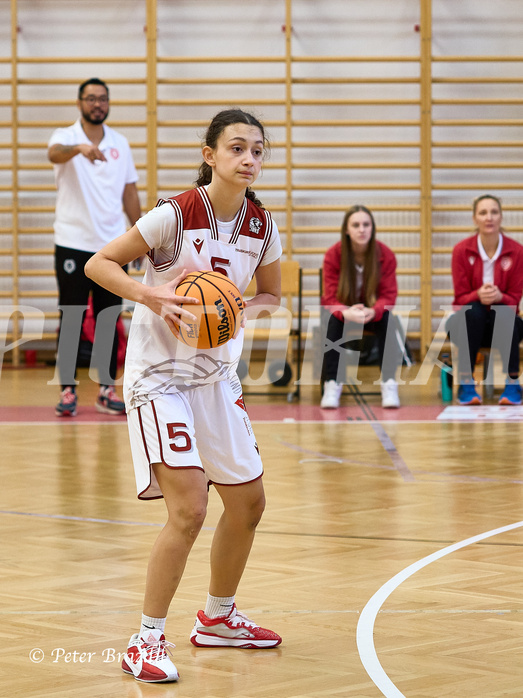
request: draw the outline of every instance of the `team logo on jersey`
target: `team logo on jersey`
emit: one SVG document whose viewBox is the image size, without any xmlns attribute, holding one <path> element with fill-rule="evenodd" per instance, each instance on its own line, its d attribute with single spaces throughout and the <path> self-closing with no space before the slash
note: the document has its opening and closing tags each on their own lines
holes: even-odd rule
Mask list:
<svg viewBox="0 0 523 698">
<path fill-rule="evenodd" d="M 512 259 L 509 257 L 503 257 L 500 262 L 501 269 L 504 271 L 508 271 L 512 266 Z"/>
<path fill-rule="evenodd" d="M 256 217 L 252 217 L 249 222 L 249 232 L 256 234 L 258 234 L 260 230 L 262 225 L 262 221 Z"/>
<path fill-rule="evenodd" d="M 68 274 L 72 274 L 76 269 L 76 263 L 74 259 L 66 259 L 64 262 L 63 267 L 64 271 Z"/>
<path fill-rule="evenodd" d="M 110 154 L 112 158 L 116 160 L 117 159 L 119 158 L 119 153 L 118 149 L 114 148 L 111 148 L 110 150 Z"/>
<path fill-rule="evenodd" d="M 471 266 L 474 265 L 476 259 L 474 255 L 470 255 L 468 258 L 468 260 Z"/>
<path fill-rule="evenodd" d="M 200 254 L 201 249 L 203 245 L 203 239 L 196 239 L 198 240 L 193 240 L 193 245 L 194 245 L 196 249 L 198 254 Z"/>
<path fill-rule="evenodd" d="M 235 404 L 245 411 L 246 411 L 245 402 L 244 404 L 243 396 L 242 396 L 235 401 Z"/>
</svg>

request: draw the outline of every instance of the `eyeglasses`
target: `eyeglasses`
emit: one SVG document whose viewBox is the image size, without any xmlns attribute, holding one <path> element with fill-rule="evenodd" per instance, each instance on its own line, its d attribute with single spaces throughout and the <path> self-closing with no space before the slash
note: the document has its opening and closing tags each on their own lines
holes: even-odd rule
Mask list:
<svg viewBox="0 0 523 698">
<path fill-rule="evenodd" d="M 105 95 L 97 97 L 93 95 L 89 95 L 89 96 L 82 98 L 81 97 L 81 101 L 84 101 L 91 105 L 98 103 L 102 105 L 104 105 L 108 104 L 109 100 L 109 98 Z"/>
</svg>

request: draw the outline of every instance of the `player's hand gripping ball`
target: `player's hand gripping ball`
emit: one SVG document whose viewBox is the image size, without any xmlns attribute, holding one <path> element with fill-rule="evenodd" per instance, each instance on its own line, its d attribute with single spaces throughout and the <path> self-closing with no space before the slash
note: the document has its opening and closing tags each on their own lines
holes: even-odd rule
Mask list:
<svg viewBox="0 0 523 698">
<path fill-rule="evenodd" d="M 176 295 L 197 298 L 201 304 L 188 304 L 187 308 L 197 318 L 196 322 L 185 322 L 189 329 L 180 326 L 178 339 L 188 345 L 198 349 L 206 349 L 219 347 L 223 345 L 233 337 L 241 322 L 243 307 L 243 300 L 240 292 L 234 283 L 222 273 L 207 271 L 190 272 L 176 288 Z"/>
</svg>

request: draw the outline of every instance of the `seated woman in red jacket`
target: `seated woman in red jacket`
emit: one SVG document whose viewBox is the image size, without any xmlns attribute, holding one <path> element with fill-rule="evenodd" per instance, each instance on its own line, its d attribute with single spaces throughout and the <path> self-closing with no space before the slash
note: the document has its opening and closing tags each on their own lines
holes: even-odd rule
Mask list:
<svg viewBox="0 0 523 698">
<path fill-rule="evenodd" d="M 476 234 L 455 245 L 452 256 L 452 272 L 455 298 L 454 305 L 462 308 L 448 319 L 446 326 L 452 342 L 458 346 L 459 353 L 458 366 L 459 377 L 458 400 L 462 405 L 481 404 L 481 398 L 476 390 L 473 376 L 478 350 L 484 346 L 494 346 L 501 351 L 507 379 L 499 404 L 519 405 L 522 401 L 522 390 L 519 383 L 519 343 L 523 335 L 523 321 L 517 313 L 523 290 L 523 246 L 506 236 L 502 229 L 502 209 L 500 200 L 494 196 L 486 194 L 475 199 L 473 206 L 473 219 L 477 227 Z M 494 319 L 496 323 L 496 332 L 494 335 Z"/>
<path fill-rule="evenodd" d="M 391 315 L 387 308 L 394 306 L 397 297 L 396 260 L 393 252 L 385 245 L 376 239 L 376 226 L 371 211 L 358 204 L 346 212 L 341 229 L 341 240 L 326 251 L 323 268 L 323 294 L 320 303 L 330 311 L 327 332 L 327 341 L 339 344 L 341 339 L 350 338 L 351 332 L 357 338 L 362 336 L 362 328 L 377 335 L 382 379 L 382 407 L 399 407 L 398 387 L 395 379 L 396 371 L 402 360 L 402 349 L 396 340 L 388 345 L 385 353 L 385 341 Z M 323 368 L 324 389 L 321 408 L 338 408 L 343 384 L 338 380 L 339 351 L 332 349 L 325 352 Z M 341 347 L 348 347 L 346 342 Z"/>
</svg>

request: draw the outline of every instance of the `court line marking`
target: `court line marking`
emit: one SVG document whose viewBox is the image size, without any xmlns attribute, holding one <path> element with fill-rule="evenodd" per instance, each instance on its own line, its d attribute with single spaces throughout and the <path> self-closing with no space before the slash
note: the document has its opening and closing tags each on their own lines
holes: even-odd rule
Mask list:
<svg viewBox="0 0 523 698">
<path fill-rule="evenodd" d="M 0 610 L 0 616 L 29 616 L 33 615 L 46 616 L 62 616 L 73 615 L 82 616 L 105 615 L 136 615 L 136 609 L 115 609 L 99 609 L 81 610 L 75 609 L 59 610 L 55 609 L 51 610 Z M 417 609 L 412 611 L 394 610 L 383 611 L 384 614 L 401 614 L 405 613 L 416 614 L 428 614 L 433 615 L 456 614 L 463 615 L 467 614 L 484 615 L 517 615 L 523 613 L 523 609 L 481 609 L 437 611 L 433 609 Z M 274 615 L 280 617 L 284 614 L 288 616 L 293 615 L 359 615 L 359 611 L 355 609 L 256 609 L 256 614 Z M 194 611 L 177 609 L 177 614 L 185 614 L 194 616 Z"/>
<path fill-rule="evenodd" d="M 119 419 L 118 421 L 93 421 L 82 420 L 66 422 L 62 421 L 55 421 L 53 418 L 48 421 L 1 421 L 0 426 L 6 426 L 10 427 L 17 426 L 43 426 L 48 427 L 54 425 L 63 428 L 74 426 L 104 426 L 108 425 L 113 426 L 121 426 L 119 425 L 127 426 L 127 421 Z"/>
<path fill-rule="evenodd" d="M 521 423 L 523 419 L 516 420 L 512 419 L 503 420 L 499 419 L 484 419 L 478 420 L 456 419 L 441 420 L 437 419 L 383 419 L 367 420 L 362 419 L 350 420 L 346 417 L 336 419 L 316 419 L 284 418 L 276 420 L 272 419 L 260 419 L 252 418 L 251 423 L 256 424 L 278 425 L 307 424 L 337 424 L 355 426 L 359 425 L 386 424 L 396 425 L 401 424 L 429 424 L 446 425 L 467 424 L 471 425 L 488 424 L 508 424 Z M 122 420 L 116 421 L 77 421 L 67 422 L 51 420 L 47 421 L 23 421 L 0 421 L 0 427 L 27 426 L 57 426 L 61 427 L 76 426 L 109 425 L 114 426 L 127 425 L 127 421 Z"/>
<path fill-rule="evenodd" d="M 366 671 L 373 682 L 386 698 L 405 698 L 383 669 L 377 655 L 373 638 L 375 621 L 382 605 L 393 592 L 405 581 L 419 570 L 453 552 L 488 538 L 523 526 L 523 521 L 515 523 L 482 533 L 446 547 L 421 559 L 404 569 L 389 580 L 373 595 L 364 608 L 358 621 L 356 632 L 356 639 L 359 656 Z"/>
<path fill-rule="evenodd" d="M 377 464 L 372 463 L 365 461 L 350 459 L 343 457 L 339 457 L 316 451 L 277 438 L 276 441 L 291 450 L 311 456 L 311 458 L 305 458 L 300 460 L 300 463 L 307 462 L 335 462 L 341 464 L 347 464 L 365 467 L 382 469 L 387 470 L 394 470 L 394 466 Z"/>
<path fill-rule="evenodd" d="M 389 456 L 393 464 L 395 469 L 401 476 L 405 482 L 415 482 L 415 477 L 408 467 L 405 461 L 399 453 L 392 440 L 385 429 L 382 423 L 378 422 L 373 422 L 371 426 L 382 446 Z"/>
<path fill-rule="evenodd" d="M 335 463 L 352 465 L 389 471 L 393 471 L 398 469 L 395 464 L 391 465 L 380 464 L 339 457 L 316 451 L 277 438 L 276 442 L 292 450 L 312 457 L 300 459 L 299 463 L 325 463 L 330 462 Z M 405 463 L 405 474 L 410 473 L 412 476 L 411 481 L 415 481 L 417 476 L 420 478 L 434 478 L 433 482 L 439 482 L 446 479 L 458 482 L 493 483 L 512 484 L 523 484 L 523 480 L 475 476 L 475 475 L 458 474 L 420 470 L 409 470 Z M 396 451 L 398 457 L 403 462 L 392 441 L 392 450 Z M 391 457 L 391 452 L 385 448 Z"/>
<path fill-rule="evenodd" d="M 30 512 L 24 512 L 12 510 L 0 510 L 0 515 L 6 515 L 23 516 L 50 519 L 87 523 L 104 523 L 118 525 L 127 525 L 151 527 L 161 527 L 165 525 L 164 523 L 130 521 L 126 520 L 114 520 L 102 518 L 87 517 L 75 516 L 71 515 Z"/>
<path fill-rule="evenodd" d="M 358 541 L 365 540 L 377 542 L 410 542 L 418 544 L 441 544 L 447 542 L 442 540 L 422 538 L 391 537 L 379 536 L 351 535 L 312 533 L 285 531 L 257 530 L 257 536 L 270 535 L 306 538 L 352 540 Z M 45 519 L 83 523 L 93 523 L 145 527 L 163 527 L 165 523 L 122 520 L 117 520 L 89 517 L 83 517 L 70 515 L 9 510 L 0 510 L 0 515 L 43 518 Z M 485 543 L 485 545 L 523 547 L 523 543 Z M 407 609 L 399 611 L 389 610 L 381 613 L 408 613 L 429 612 L 418 610 L 412 611 Z M 215 527 L 202 527 L 203 531 L 214 531 Z M 446 610 L 442 613 L 458 612 Z M 458 611 L 466 613 L 470 611 Z"/>
</svg>

